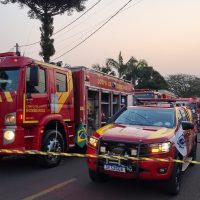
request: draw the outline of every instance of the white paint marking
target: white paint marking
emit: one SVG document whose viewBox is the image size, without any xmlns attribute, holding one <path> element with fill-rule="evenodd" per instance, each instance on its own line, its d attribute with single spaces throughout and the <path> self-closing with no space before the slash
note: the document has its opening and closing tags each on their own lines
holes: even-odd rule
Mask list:
<svg viewBox="0 0 200 200">
<path fill-rule="evenodd" d="M 77 179 L 75 178 L 73 178 L 69 180 L 58 184 L 42 191 L 40 192 L 25 198 L 22 200 L 33 200 L 37 198 L 47 194 L 63 187 L 70 184 L 71 183 L 76 181 Z"/>
</svg>

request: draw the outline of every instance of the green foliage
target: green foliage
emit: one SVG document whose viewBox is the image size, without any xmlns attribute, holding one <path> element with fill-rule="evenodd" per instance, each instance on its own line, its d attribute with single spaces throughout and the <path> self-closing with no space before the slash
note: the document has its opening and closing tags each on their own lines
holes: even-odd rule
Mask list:
<svg viewBox="0 0 200 200">
<path fill-rule="evenodd" d="M 174 93 L 178 96 L 183 97 L 198 97 L 200 96 L 200 78 L 193 75 L 181 74 L 177 74 L 175 75 L 169 75 L 166 80 L 169 86 L 169 90 Z"/>
<path fill-rule="evenodd" d="M 26 6 L 30 9 L 28 12 L 28 16 L 31 18 L 35 18 L 40 20 L 42 24 L 42 27 L 40 27 L 41 33 L 41 41 L 40 43 L 42 51 L 41 50 L 40 55 L 44 57 L 43 58 L 45 62 L 49 62 L 50 58 L 55 53 L 54 44 L 53 46 L 54 41 L 55 40 L 51 39 L 53 32 L 54 27 L 53 26 L 53 17 L 60 14 L 65 14 L 63 13 L 68 12 L 69 15 L 73 13 L 74 10 L 79 11 L 77 12 L 84 10 L 84 4 L 86 0 L 63 0 L 59 1 L 51 0 L 0 0 L 0 3 L 4 4 L 13 3 L 18 3 L 21 9 L 25 6 Z"/>
<path fill-rule="evenodd" d="M 147 62 L 144 60 L 139 60 L 139 61 L 133 57 L 131 57 L 125 64 L 121 53 L 120 51 L 117 61 L 111 58 L 108 58 L 106 62 L 106 67 L 109 67 L 109 70 L 115 69 L 118 73 L 118 77 L 121 78 L 131 81 L 135 87 L 136 88 L 147 88 L 156 90 L 163 89 L 168 89 L 168 85 L 163 76 L 161 76 L 159 72 L 153 69 L 153 67 L 149 66 Z"/>
<path fill-rule="evenodd" d="M 127 68 L 127 64 L 124 64 L 123 59 L 120 51 L 118 58 L 118 61 L 114 60 L 115 59 L 108 58 L 106 62 L 106 66 L 110 67 L 112 70 L 112 68 L 116 69 L 118 73 L 118 77 L 120 78 L 124 78 L 125 73 L 126 75 Z"/>
<path fill-rule="evenodd" d="M 96 64 L 92 66 L 92 69 L 96 70 L 109 75 L 116 76 L 115 70 L 114 72 L 109 66 L 104 66 L 102 67 L 98 64 Z"/>
<path fill-rule="evenodd" d="M 137 83 L 136 88 L 147 88 L 156 90 L 163 89 L 168 89 L 168 87 L 167 83 L 162 75 L 157 71 L 152 68 L 154 67 L 147 66 L 143 66 L 138 69 L 138 85 Z"/>
<path fill-rule="evenodd" d="M 42 25 L 40 29 L 41 33 L 41 41 L 40 43 L 42 50 L 39 54 L 42 56 L 45 62 L 49 62 L 50 56 L 53 56 L 55 53 L 55 49 L 53 44 L 54 40 L 54 39 L 49 38 L 52 36 L 54 28 L 53 25 L 53 16 L 52 18 L 51 15 L 46 14 L 48 15 L 43 15 L 45 16 L 41 18 Z"/>
</svg>

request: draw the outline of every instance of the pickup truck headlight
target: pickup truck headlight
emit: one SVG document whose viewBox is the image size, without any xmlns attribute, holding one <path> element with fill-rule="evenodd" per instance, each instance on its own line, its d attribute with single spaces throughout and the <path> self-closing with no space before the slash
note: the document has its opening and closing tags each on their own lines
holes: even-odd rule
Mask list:
<svg viewBox="0 0 200 200">
<path fill-rule="evenodd" d="M 4 122 L 6 126 L 11 126 L 16 125 L 16 113 L 10 113 L 6 115 L 5 118 L 5 122 Z"/>
<path fill-rule="evenodd" d="M 166 142 L 164 143 L 150 144 L 150 153 L 154 154 L 167 153 L 169 152 L 171 147 L 171 143 L 170 142 Z"/>
<path fill-rule="evenodd" d="M 98 139 L 94 137 L 90 137 L 88 143 L 91 147 L 96 148 L 98 143 Z"/>
</svg>

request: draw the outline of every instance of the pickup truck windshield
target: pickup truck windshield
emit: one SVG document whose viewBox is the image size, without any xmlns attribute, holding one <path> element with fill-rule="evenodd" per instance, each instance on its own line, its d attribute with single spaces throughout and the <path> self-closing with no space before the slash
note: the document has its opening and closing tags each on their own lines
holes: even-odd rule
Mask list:
<svg viewBox="0 0 200 200">
<path fill-rule="evenodd" d="M 151 126 L 155 126 L 162 127 L 171 128 L 175 126 L 175 111 L 172 109 L 152 108 L 132 108 L 125 111 L 116 119 L 114 123 L 119 124 L 132 125 Z"/>
<path fill-rule="evenodd" d="M 19 69 L 15 68 L 9 69 L 1 68 L 0 71 L 0 92 L 9 91 L 9 92 L 16 91 L 18 87 L 19 71 Z"/>
</svg>

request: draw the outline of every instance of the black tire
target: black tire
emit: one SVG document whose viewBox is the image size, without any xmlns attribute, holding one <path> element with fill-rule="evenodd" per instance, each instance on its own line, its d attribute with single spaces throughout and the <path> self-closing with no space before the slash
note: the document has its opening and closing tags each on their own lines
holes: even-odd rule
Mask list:
<svg viewBox="0 0 200 200">
<path fill-rule="evenodd" d="M 182 178 L 182 164 L 180 163 L 174 163 L 173 169 L 170 179 L 165 182 L 164 188 L 165 192 L 171 195 L 177 195 L 180 191 L 181 184 Z M 178 160 L 180 160 L 179 156 L 177 159 Z"/>
<path fill-rule="evenodd" d="M 195 138 L 195 139 L 192 150 L 191 154 L 192 160 L 193 161 L 195 161 L 197 156 L 197 152 L 196 154 L 197 150 L 197 138 Z M 193 166 L 196 165 L 192 163 L 189 165 Z"/>
<path fill-rule="evenodd" d="M 94 182 L 105 182 L 106 181 L 108 177 L 104 174 L 102 174 L 98 172 L 94 171 L 90 169 L 89 170 L 89 175 L 90 179 Z"/>
<path fill-rule="evenodd" d="M 65 146 L 64 140 L 62 135 L 58 130 L 56 134 L 56 130 L 47 130 L 44 134 L 44 136 L 42 144 L 42 151 L 49 152 L 64 152 Z M 39 163 L 43 166 L 49 168 L 56 167 L 61 162 L 62 158 L 61 156 L 39 156 Z M 56 140 L 56 136 L 57 134 L 57 138 Z"/>
<path fill-rule="evenodd" d="M 4 156 L 5 155 L 0 155 L 0 161 Z"/>
</svg>

